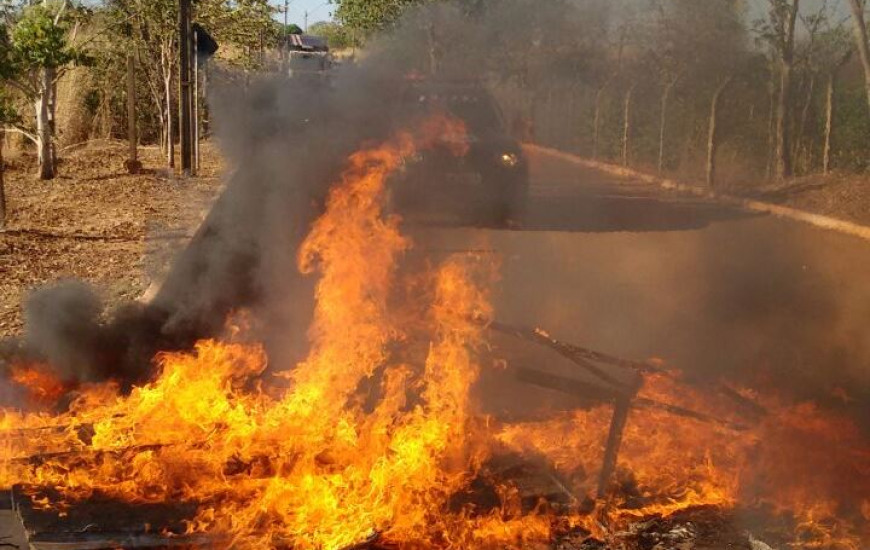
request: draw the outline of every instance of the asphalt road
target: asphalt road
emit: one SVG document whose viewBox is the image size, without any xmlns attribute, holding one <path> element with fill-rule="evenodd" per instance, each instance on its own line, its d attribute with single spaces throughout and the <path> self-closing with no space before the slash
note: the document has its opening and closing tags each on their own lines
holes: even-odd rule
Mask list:
<svg viewBox="0 0 870 550">
<path fill-rule="evenodd" d="M 658 357 L 683 370 L 712 377 L 723 376 L 760 387 L 784 387 L 792 393 L 866 413 L 870 402 L 870 244 L 859 239 L 768 216 L 752 215 L 693 198 L 678 197 L 644 184 L 633 184 L 545 157 L 534 157 L 532 170 L 533 185 L 527 220 L 522 230 L 504 231 L 463 228 L 418 227 L 412 231 L 419 247 L 434 251 L 487 250 L 501 261 L 501 276 L 496 294 L 497 317 L 505 322 L 544 329 L 559 338 L 629 358 Z"/>
</svg>

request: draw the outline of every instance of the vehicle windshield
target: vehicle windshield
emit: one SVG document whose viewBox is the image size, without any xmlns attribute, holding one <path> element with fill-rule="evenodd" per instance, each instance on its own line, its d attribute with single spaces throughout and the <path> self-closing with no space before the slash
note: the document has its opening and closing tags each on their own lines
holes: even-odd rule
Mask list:
<svg viewBox="0 0 870 550">
<path fill-rule="evenodd" d="M 463 120 L 473 133 L 482 133 L 502 130 L 502 122 L 497 109 L 489 97 L 478 92 L 420 92 L 413 95 L 418 109 L 430 111 L 445 111 Z"/>
<path fill-rule="evenodd" d="M 290 69 L 298 71 L 319 71 L 327 69 L 327 61 L 326 57 L 320 54 L 312 53 L 293 52 L 290 57 L 289 62 Z"/>
</svg>

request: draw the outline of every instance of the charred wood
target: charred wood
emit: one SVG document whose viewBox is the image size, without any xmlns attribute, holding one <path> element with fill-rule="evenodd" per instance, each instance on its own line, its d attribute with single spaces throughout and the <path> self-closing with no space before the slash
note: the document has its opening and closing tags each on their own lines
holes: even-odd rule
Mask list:
<svg viewBox="0 0 870 550">
<path fill-rule="evenodd" d="M 574 396 L 589 405 L 612 403 L 620 398 L 633 395 L 629 388 L 622 390 L 615 390 L 574 379 L 526 368 L 518 369 L 517 377 L 520 381 Z M 632 397 L 632 407 L 657 410 L 703 422 L 717 425 L 738 431 L 747 429 L 745 425 L 686 408 L 641 397 Z"/>
</svg>

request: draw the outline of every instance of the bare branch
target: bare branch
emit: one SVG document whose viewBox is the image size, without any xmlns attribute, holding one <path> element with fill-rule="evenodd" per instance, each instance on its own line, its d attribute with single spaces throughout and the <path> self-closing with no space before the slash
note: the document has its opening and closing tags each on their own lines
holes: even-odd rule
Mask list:
<svg viewBox="0 0 870 550">
<path fill-rule="evenodd" d="M 21 127 L 13 124 L 13 125 L 4 125 L 4 131 L 20 134 L 32 141 L 36 145 L 38 145 L 38 139 L 36 135 L 31 133 L 27 131 Z"/>
<path fill-rule="evenodd" d="M 68 6 L 68 0 L 64 0 L 54 19 L 54 24 L 56 27 L 59 23 L 62 17 Z"/>
<path fill-rule="evenodd" d="M 18 90 L 22 93 L 29 98 L 35 97 L 39 93 L 35 88 L 30 86 L 23 82 L 17 80 L 11 79 L 6 79 L 2 81 L 8 85 Z"/>
</svg>

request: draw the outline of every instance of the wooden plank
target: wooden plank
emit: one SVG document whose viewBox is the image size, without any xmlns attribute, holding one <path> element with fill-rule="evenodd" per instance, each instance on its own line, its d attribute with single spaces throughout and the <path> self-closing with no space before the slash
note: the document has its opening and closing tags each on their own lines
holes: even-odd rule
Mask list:
<svg viewBox="0 0 870 550">
<path fill-rule="evenodd" d="M 624 430 L 627 422 L 631 407 L 631 396 L 623 396 L 616 400 L 610 427 L 598 483 L 598 499 L 605 499 L 609 493 L 613 476 L 617 465 L 618 455 L 621 446 Z"/>
<path fill-rule="evenodd" d="M 635 395 L 629 386 L 619 390 L 592 384 L 571 378 L 520 367 L 517 371 L 517 377 L 520 381 L 574 396 L 583 403 L 589 405 L 611 403 L 626 395 Z M 632 406 L 636 408 L 659 410 L 675 416 L 679 416 L 710 424 L 718 425 L 736 431 L 743 431 L 747 429 L 745 425 L 687 408 L 642 397 L 633 397 Z"/>
<path fill-rule="evenodd" d="M 12 490 L 12 502 L 14 511 L 20 519 L 30 547 L 36 550 L 97 550 L 119 548 L 157 548 L 186 545 L 191 546 L 203 545 L 208 548 L 215 540 L 200 536 L 192 537 L 182 536 L 186 528 L 185 520 L 193 520 L 198 509 L 197 503 L 188 502 L 168 503 L 131 503 L 112 498 L 97 492 L 84 502 L 67 502 L 58 491 L 48 488 L 17 486 Z M 47 503 L 39 506 L 34 505 L 34 499 L 41 501 L 47 499 Z"/>
<path fill-rule="evenodd" d="M 27 547 L 27 539 L 25 530 L 20 518 L 17 513 L 13 510 L 11 491 L 0 491 L 0 547 L 7 548 L 25 550 Z"/>
<path fill-rule="evenodd" d="M 64 540 L 48 540 L 30 539 L 28 547 L 32 550 L 114 550 L 119 548 L 128 549 L 159 549 L 177 547 L 192 548 L 190 547 L 216 548 L 216 540 L 205 536 L 169 538 L 157 534 L 151 535 L 139 535 L 102 533 L 92 535 L 84 534 L 79 537 L 70 537 Z"/>
<path fill-rule="evenodd" d="M 590 362 L 597 362 L 636 371 L 643 373 L 666 373 L 667 371 L 650 362 L 644 362 L 624 359 L 586 348 L 557 340 L 542 330 L 514 326 L 494 321 L 489 325 L 489 329 L 552 348 L 567 358 L 573 361 L 581 360 L 578 365 L 588 369 Z M 600 376 L 604 371 L 598 369 L 595 374 L 611 383 L 617 382 L 608 375 Z"/>
</svg>

